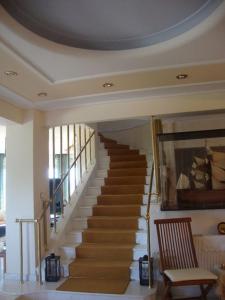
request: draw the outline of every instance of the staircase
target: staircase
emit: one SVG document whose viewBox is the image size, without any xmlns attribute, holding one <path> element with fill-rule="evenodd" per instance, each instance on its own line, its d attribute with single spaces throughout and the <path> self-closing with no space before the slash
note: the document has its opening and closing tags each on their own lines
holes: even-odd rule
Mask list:
<svg viewBox="0 0 225 300">
<path fill-rule="evenodd" d="M 82 207 L 81 205 L 73 221 L 74 228 L 68 235 L 69 244 L 62 246 L 63 254 L 72 259 L 73 259 L 68 268 L 68 279 L 57 289 L 61 290 L 82 292 L 113 293 L 117 294 L 124 293 L 129 283 L 130 279 L 138 280 L 138 268 L 137 259 L 141 256 L 146 253 L 146 236 L 144 215 L 146 210 L 147 195 L 144 196 L 148 191 L 147 163 L 145 155 L 141 155 L 138 150 L 130 150 L 128 146 L 118 144 L 116 141 L 100 136 L 101 148 L 104 144 L 104 149 L 100 150 L 101 158 L 100 166 L 102 169 L 97 172 L 97 178 L 93 181 L 94 186 L 89 187 Z M 107 172 L 104 167 L 108 168 Z"/>
</svg>

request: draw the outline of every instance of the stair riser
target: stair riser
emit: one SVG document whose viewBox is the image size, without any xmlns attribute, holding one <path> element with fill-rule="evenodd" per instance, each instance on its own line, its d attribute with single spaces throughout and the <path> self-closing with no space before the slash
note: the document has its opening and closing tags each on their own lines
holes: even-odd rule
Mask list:
<svg viewBox="0 0 225 300">
<path fill-rule="evenodd" d="M 113 177 L 105 178 L 103 182 L 106 184 L 104 185 L 129 185 L 146 184 L 146 178 L 145 176 L 141 176 L 137 177 L 134 176 L 130 177 L 132 176 L 128 177 Z"/>
<path fill-rule="evenodd" d="M 86 222 L 88 223 L 88 228 L 95 228 L 114 229 L 134 229 L 134 230 L 138 229 L 138 220 L 139 219 L 130 221 L 128 220 L 120 220 L 118 223 L 118 220 L 97 220 L 90 219 Z"/>
<path fill-rule="evenodd" d="M 95 222 L 92 222 L 91 219 L 89 220 L 86 218 L 75 218 L 72 223 L 71 229 L 74 230 L 80 230 L 87 229 L 87 227 L 92 228 L 106 228 L 113 229 L 117 228 L 124 229 L 136 229 L 134 228 L 146 230 L 146 222 L 144 218 L 138 218 L 137 225 L 139 227 L 136 227 L 136 221 L 132 223 L 130 222 L 126 222 L 122 223 L 122 228 L 120 228 L 120 226 L 116 220 L 109 220 L 104 222 L 104 227 L 103 225 L 103 221 L 101 220 L 95 220 Z M 105 224 L 108 223 L 108 225 Z"/>
<path fill-rule="evenodd" d="M 139 151 L 137 150 L 121 149 L 109 149 L 111 150 L 106 150 L 108 155 L 110 156 L 113 155 L 125 155 L 123 156 L 128 155 L 139 155 Z"/>
<path fill-rule="evenodd" d="M 133 258 L 133 249 L 127 250 L 129 249 L 116 248 L 118 249 L 106 248 L 100 248 L 96 249 L 90 248 L 83 248 L 77 247 L 76 252 L 76 257 L 81 258 L 95 258 L 103 260 L 103 259 L 108 260 L 112 260 L 116 261 L 119 257 L 122 260 L 132 260 Z"/>
<path fill-rule="evenodd" d="M 137 186 L 129 185 L 131 186 L 105 186 L 101 187 L 101 194 L 104 195 L 111 195 L 116 194 L 114 195 L 127 194 L 144 194 L 144 187 L 143 185 Z"/>
<path fill-rule="evenodd" d="M 117 244 L 124 243 L 135 243 L 136 238 L 135 234 L 121 233 L 106 233 L 98 232 L 100 233 L 87 232 L 83 232 L 82 238 L 83 242 L 94 243 L 119 243 Z"/>
<path fill-rule="evenodd" d="M 136 265 L 132 265 L 130 268 L 130 280 L 140 281 L 139 280 L 139 268 L 137 263 Z M 69 275 L 69 266 L 67 265 L 63 265 L 63 271 L 64 277 L 70 276 Z M 148 251 L 143 251 L 138 254 L 137 255 L 138 258 L 148 253 L 146 252 Z"/>
<path fill-rule="evenodd" d="M 146 157 L 142 155 L 133 155 L 127 154 L 129 155 L 111 155 L 110 157 L 110 161 L 113 162 L 117 162 L 134 161 L 142 161 L 146 162 Z"/>
<path fill-rule="evenodd" d="M 134 168 L 147 168 L 147 163 L 144 161 L 129 161 L 125 162 L 110 162 L 109 166 L 111 170 L 112 169 L 117 169 Z"/>
<path fill-rule="evenodd" d="M 122 209 L 119 207 L 101 207 L 95 206 L 97 207 L 93 207 L 93 215 L 96 216 L 140 216 L 141 212 L 141 208 L 131 207 L 133 208 L 126 209 Z"/>
<path fill-rule="evenodd" d="M 94 267 L 83 265 L 73 265 L 75 266 L 70 265 L 69 268 L 71 278 L 72 277 L 95 278 L 113 279 L 126 278 L 130 278 L 130 270 L 127 268 L 117 267 L 119 268 L 113 267 L 103 267 L 97 266 L 93 268 Z"/>
<path fill-rule="evenodd" d="M 143 203 L 142 199 L 116 199 L 112 200 L 105 199 L 101 199 L 97 200 L 97 202 L 99 205 L 142 205 Z"/>
<path fill-rule="evenodd" d="M 129 208 L 129 211 L 125 210 L 121 210 L 120 206 L 116 208 L 111 206 L 102 208 L 103 207 L 94 206 L 93 208 L 91 207 L 80 207 L 77 211 L 75 216 L 85 217 L 89 217 L 93 215 L 96 216 L 145 216 L 146 214 L 146 206 L 140 206 L 140 209 L 133 208 Z"/>
<path fill-rule="evenodd" d="M 135 168 L 137 169 L 130 168 L 118 169 L 120 168 L 116 169 L 114 169 L 108 170 L 108 178 L 115 177 L 120 177 L 127 176 L 125 177 L 131 176 L 129 177 L 136 176 L 146 176 L 146 168 Z"/>
<path fill-rule="evenodd" d="M 82 235 L 82 231 L 78 231 L 76 232 L 72 232 L 68 235 L 67 240 L 68 243 L 74 243 L 78 244 L 82 242 L 87 242 L 102 243 L 106 242 L 107 243 L 121 243 L 121 241 L 124 243 L 134 243 L 142 245 L 145 245 L 147 241 L 147 239 L 146 232 L 137 232 L 136 231 L 134 239 L 133 237 L 125 236 L 123 240 L 122 238 L 122 234 L 121 236 L 115 236 L 114 238 L 113 234 L 108 234 L 108 237 L 106 236 L 103 237 L 101 234 L 90 234 L 87 238 L 83 239 Z"/>
<path fill-rule="evenodd" d="M 111 195 L 99 195 L 97 198 L 97 202 L 103 202 L 101 201 L 108 203 L 108 201 L 114 203 L 115 206 L 116 204 L 116 202 L 122 203 L 128 201 L 137 201 L 135 200 L 142 202 L 143 204 L 147 204 L 148 200 L 148 196 L 147 194 L 145 195 Z"/>
<path fill-rule="evenodd" d="M 61 246 L 60 252 L 61 256 L 62 256 L 68 260 L 73 259 L 79 256 L 78 251 L 78 247 L 68 246 L 63 246 L 62 248 Z M 147 253 L 147 248 L 141 249 L 137 248 L 133 248 L 132 251 L 131 260 L 135 260 L 135 261 L 139 259 L 139 258 Z M 119 256 L 120 258 L 120 250 L 118 250 L 119 252 L 117 258 L 117 260 Z M 98 253 L 100 253 L 101 252 L 96 252 L 96 257 L 98 257 Z M 109 250 L 107 253 L 109 254 Z M 92 255 L 94 254 L 89 254 Z M 94 257 L 93 255 L 92 257 Z M 107 257 L 107 254 L 106 255 Z"/>
<path fill-rule="evenodd" d="M 105 186 L 101 187 L 101 194 L 104 195 L 113 195 L 130 194 L 147 194 L 149 191 L 149 186 L 147 185 L 142 186 L 144 185 L 135 186 L 137 185 L 123 186 L 118 186 L 120 185 L 114 186 L 115 185 L 111 186 Z"/>
<path fill-rule="evenodd" d="M 104 146 L 105 149 L 129 149 L 129 146 L 125 145 L 117 144 L 109 143 L 105 143 Z"/>
</svg>

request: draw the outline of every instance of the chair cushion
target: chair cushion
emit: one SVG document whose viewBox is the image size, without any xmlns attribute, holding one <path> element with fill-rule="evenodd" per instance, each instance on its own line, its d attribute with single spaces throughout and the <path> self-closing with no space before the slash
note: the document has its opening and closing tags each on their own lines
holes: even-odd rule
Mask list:
<svg viewBox="0 0 225 300">
<path fill-rule="evenodd" d="M 188 269 L 177 269 L 165 270 L 164 273 L 172 282 L 186 281 L 193 280 L 217 280 L 217 276 L 209 271 L 199 268 L 190 268 Z"/>
</svg>

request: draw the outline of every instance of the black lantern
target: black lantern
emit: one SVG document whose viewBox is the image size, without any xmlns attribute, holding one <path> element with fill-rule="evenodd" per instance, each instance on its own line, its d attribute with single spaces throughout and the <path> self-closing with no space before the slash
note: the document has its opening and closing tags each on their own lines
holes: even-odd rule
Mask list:
<svg viewBox="0 0 225 300">
<path fill-rule="evenodd" d="M 59 280 L 61 275 L 60 258 L 60 256 L 57 256 L 53 253 L 51 253 L 50 256 L 46 257 L 45 260 L 45 280 L 49 282 L 55 282 Z"/>
<path fill-rule="evenodd" d="M 148 255 L 144 255 L 144 256 L 139 258 L 139 273 L 140 285 L 143 285 L 148 286 L 149 284 L 149 268 Z M 150 284 L 152 287 L 153 283 L 153 259 L 151 256 L 150 261 Z"/>
</svg>

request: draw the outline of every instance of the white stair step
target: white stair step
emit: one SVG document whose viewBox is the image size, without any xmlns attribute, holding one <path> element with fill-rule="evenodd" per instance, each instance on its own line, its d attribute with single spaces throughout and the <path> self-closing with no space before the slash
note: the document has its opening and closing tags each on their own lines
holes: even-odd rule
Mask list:
<svg viewBox="0 0 225 300">
<path fill-rule="evenodd" d="M 82 201 L 82 204 L 85 206 L 92 206 L 96 204 L 97 204 L 97 197 L 95 196 L 85 196 Z"/>
<path fill-rule="evenodd" d="M 139 262 L 137 261 L 133 261 L 130 267 L 131 274 L 130 275 L 130 279 L 133 280 L 139 280 Z M 147 254 L 147 252 L 144 253 Z"/>
<path fill-rule="evenodd" d="M 147 209 L 147 205 L 142 205 L 141 208 L 141 216 L 144 217 L 146 216 Z"/>
<path fill-rule="evenodd" d="M 73 230 L 82 230 L 87 228 L 87 218 L 85 217 L 76 217 L 70 222 L 72 223 L 71 226 Z"/>
<path fill-rule="evenodd" d="M 149 192 L 149 187 L 150 189 L 149 184 L 145 184 L 144 189 L 144 194 L 148 194 Z"/>
<path fill-rule="evenodd" d="M 138 219 L 138 229 L 146 230 L 146 221 L 144 217 L 142 217 Z"/>
<path fill-rule="evenodd" d="M 100 195 L 101 191 L 101 188 L 100 187 L 90 186 L 92 187 L 88 187 L 87 190 L 87 194 L 85 195 L 92 196 L 96 196 Z"/>
<path fill-rule="evenodd" d="M 104 145 L 102 149 L 101 147 L 98 152 L 98 157 L 103 158 L 103 157 L 107 157 L 108 156 L 108 152 L 107 151 L 104 147 Z"/>
<path fill-rule="evenodd" d="M 103 178 L 107 177 L 108 173 L 107 172 L 107 168 L 103 169 L 98 169 L 96 173 L 96 176 L 99 177 Z"/>
<path fill-rule="evenodd" d="M 75 258 L 76 256 L 76 250 L 75 252 L 76 247 L 80 245 L 80 243 L 67 243 L 69 242 L 66 243 L 60 247 L 60 251 L 61 255 L 64 259 L 66 259 L 70 260 Z"/>
<path fill-rule="evenodd" d="M 151 165 L 149 168 L 149 165 L 146 169 L 146 172 L 147 176 L 151 176 Z"/>
<path fill-rule="evenodd" d="M 60 262 L 62 271 L 61 274 L 62 277 L 68 277 L 69 275 L 69 266 L 68 268 L 69 264 L 74 260 L 72 259 L 62 259 Z"/>
<path fill-rule="evenodd" d="M 100 187 L 104 185 L 105 184 L 104 179 L 104 177 L 99 177 L 95 178 L 92 182 L 93 186 L 98 187 Z"/>
<path fill-rule="evenodd" d="M 80 206 L 77 210 L 75 216 L 83 217 L 87 217 L 92 216 L 92 206 Z"/>
</svg>

